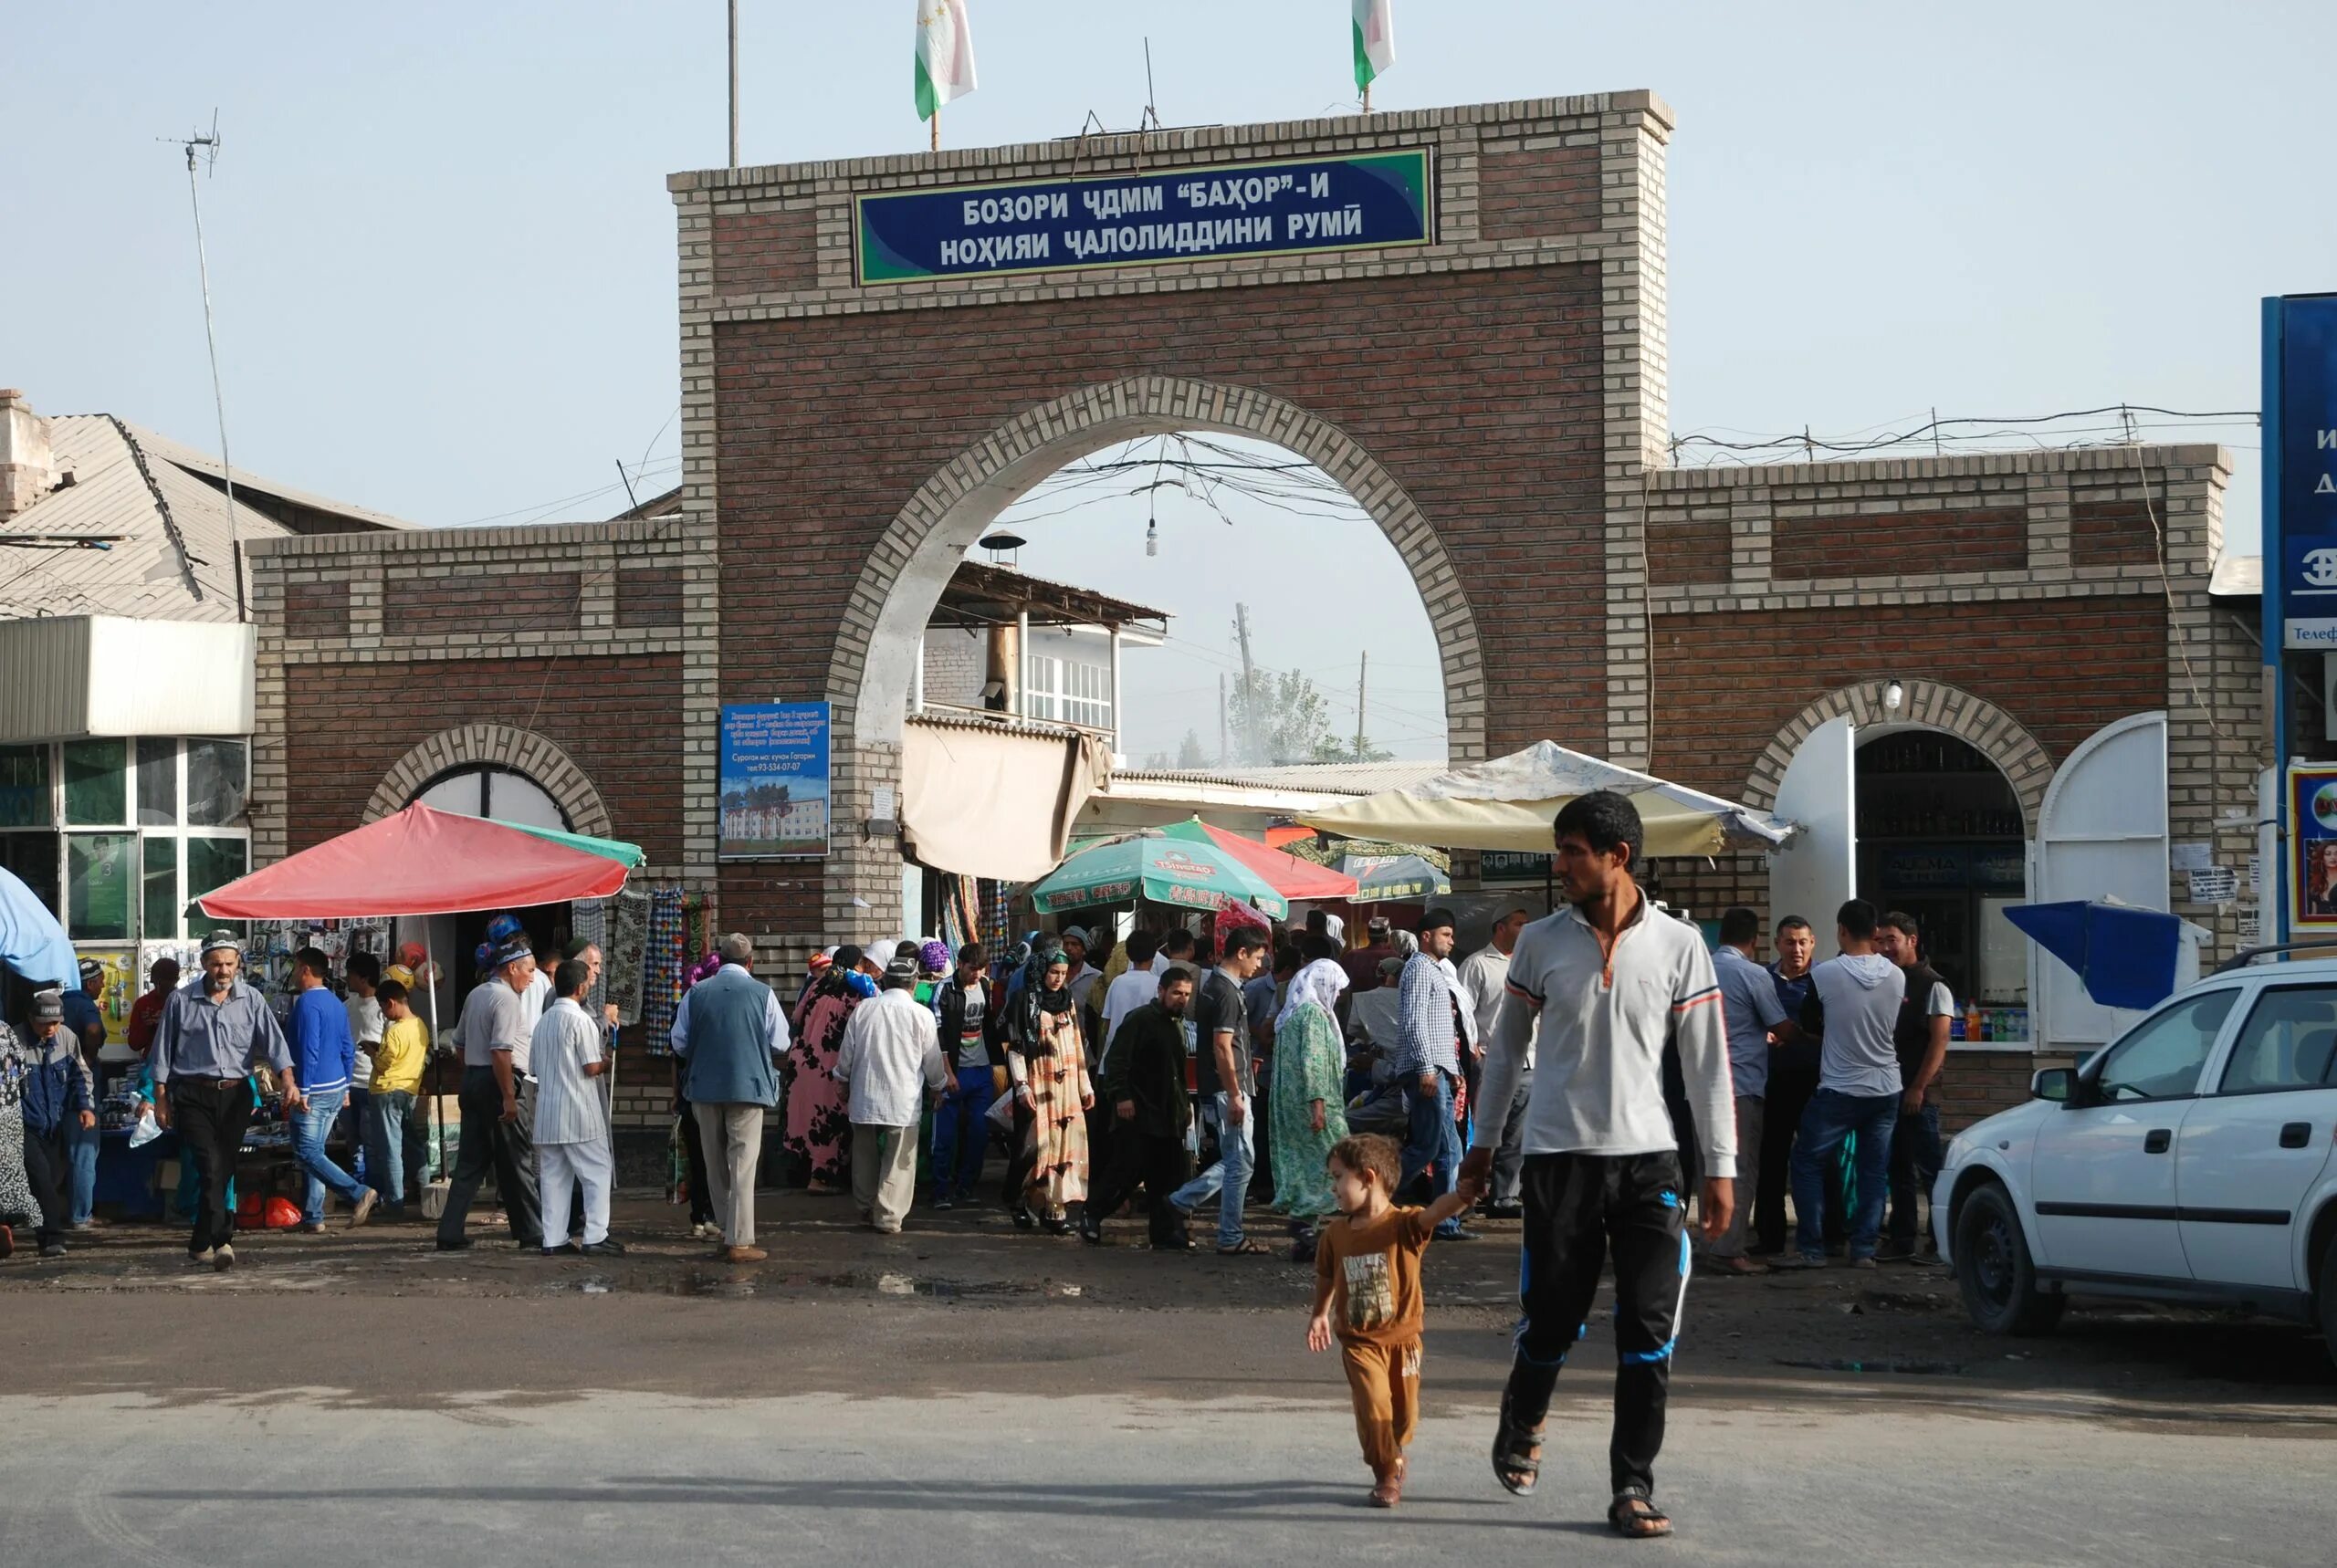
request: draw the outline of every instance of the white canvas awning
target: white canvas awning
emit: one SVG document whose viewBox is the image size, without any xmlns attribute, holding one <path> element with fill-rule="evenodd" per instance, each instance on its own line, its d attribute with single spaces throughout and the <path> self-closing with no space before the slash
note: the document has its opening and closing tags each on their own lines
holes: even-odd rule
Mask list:
<svg viewBox="0 0 2337 1568">
<path fill-rule="evenodd" d="M 1097 737 L 1084 732 L 919 716 L 907 721 L 903 731 L 901 825 L 906 847 L 919 862 L 940 871 L 1016 883 L 1034 882 L 1052 872 L 1067 852 L 1072 822 L 1108 772 L 1109 757 Z"/>
<path fill-rule="evenodd" d="M 1630 798 L 1644 823 L 1648 856 L 1715 854 L 1733 848 L 1769 848 L 1785 842 L 1791 826 L 1750 808 L 1542 741 L 1520 752 L 1438 776 L 1426 781 L 1299 816 L 1307 826 L 1347 837 L 1449 848 L 1549 852 L 1555 817 L 1572 800 L 1597 790 L 1610 790 Z"/>
</svg>

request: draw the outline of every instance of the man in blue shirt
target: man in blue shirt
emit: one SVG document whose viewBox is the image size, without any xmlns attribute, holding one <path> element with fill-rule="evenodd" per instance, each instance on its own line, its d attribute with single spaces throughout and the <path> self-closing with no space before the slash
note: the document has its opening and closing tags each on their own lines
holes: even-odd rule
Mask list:
<svg viewBox="0 0 2337 1568">
<path fill-rule="evenodd" d="M 308 1175 L 304 1192 L 301 1229 L 311 1234 L 323 1232 L 327 1189 L 354 1206 L 349 1223 L 352 1228 L 368 1221 L 378 1194 L 330 1160 L 324 1145 L 349 1092 L 357 1053 L 346 1008 L 327 986 L 330 961 L 320 948 L 305 947 L 293 956 L 296 993 L 288 1021 L 288 1033 L 299 1082 L 304 1086 L 302 1104 L 293 1113 L 296 1159 Z"/>
<path fill-rule="evenodd" d="M 1764 1139 L 1764 1113 L 1771 1061 L 1770 1033 L 1788 1019 L 1778 998 L 1781 982 L 1755 960 L 1762 928 L 1758 914 L 1741 905 L 1727 910 L 1720 922 L 1719 943 L 1713 953 L 1716 982 L 1720 988 L 1730 1063 L 1738 1164 L 1736 1202 L 1728 1231 L 1713 1247 L 1713 1255 L 1723 1271 L 1739 1274 L 1766 1273 L 1767 1266 L 1746 1256 L 1746 1239 L 1752 1208 L 1757 1200 L 1760 1176 L 1758 1153 Z"/>
<path fill-rule="evenodd" d="M 288 1111 L 301 1105 L 300 1087 L 281 1028 L 259 991 L 239 978 L 241 944 L 231 933 L 216 930 L 202 941 L 202 975 L 173 993 L 162 1010 L 149 1054 L 157 1121 L 162 1127 L 179 1133 L 183 1156 L 194 1164 L 201 1194 L 189 1242 L 189 1261 L 227 1269 L 236 1261 L 231 1241 L 235 1223 L 227 1197 L 234 1181 L 244 1133 L 257 1103 L 250 1070 L 265 1061 L 278 1075 Z"/>
</svg>

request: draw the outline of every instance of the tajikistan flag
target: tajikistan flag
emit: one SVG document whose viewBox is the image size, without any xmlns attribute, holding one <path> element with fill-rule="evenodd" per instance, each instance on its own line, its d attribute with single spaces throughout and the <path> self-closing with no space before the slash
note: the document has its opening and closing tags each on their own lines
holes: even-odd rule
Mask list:
<svg viewBox="0 0 2337 1568">
<path fill-rule="evenodd" d="M 1358 91 L 1366 91 L 1376 78 L 1394 64 L 1392 0 L 1353 0 L 1353 45 L 1355 78 Z"/>
<path fill-rule="evenodd" d="M 976 89 L 976 67 L 965 0 L 917 0 L 917 34 L 915 72 L 916 100 L 919 120 L 931 120 L 941 106 Z"/>
</svg>

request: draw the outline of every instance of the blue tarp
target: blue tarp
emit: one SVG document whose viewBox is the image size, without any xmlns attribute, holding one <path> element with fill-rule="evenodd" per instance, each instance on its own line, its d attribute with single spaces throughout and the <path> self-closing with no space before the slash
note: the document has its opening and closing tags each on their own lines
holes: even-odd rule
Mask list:
<svg viewBox="0 0 2337 1568">
<path fill-rule="evenodd" d="M 0 956 L 18 976 L 37 987 L 54 985 L 69 990 L 79 984 L 77 956 L 63 927 L 25 883 L 4 868 L 0 868 Z"/>
<path fill-rule="evenodd" d="M 2152 1008 L 2174 993 L 2182 921 L 2173 914 L 2100 902 L 2074 901 L 2008 906 L 2004 914 L 2017 926 L 2078 975 L 2091 998 L 2104 1006 L 2134 1009 Z"/>
</svg>

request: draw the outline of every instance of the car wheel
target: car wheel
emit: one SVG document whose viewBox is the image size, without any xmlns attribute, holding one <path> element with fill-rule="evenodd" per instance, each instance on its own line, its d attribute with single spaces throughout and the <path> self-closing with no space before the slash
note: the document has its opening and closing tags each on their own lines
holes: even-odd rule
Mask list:
<svg viewBox="0 0 2337 1568">
<path fill-rule="evenodd" d="M 2033 1261 L 2009 1195 L 1993 1181 L 1974 1191 L 1966 1200 L 1955 1225 L 1955 1260 L 1959 1286 L 1970 1317 L 1986 1333 L 2025 1336 L 2051 1331 L 2066 1308 L 2064 1296 L 2038 1290 Z"/>
<path fill-rule="evenodd" d="M 2332 1361 L 2337 1361 L 2337 1240 L 2324 1246 L 2319 1271 L 2317 1294 L 2318 1320 L 2325 1339 L 2325 1347 Z"/>
</svg>

